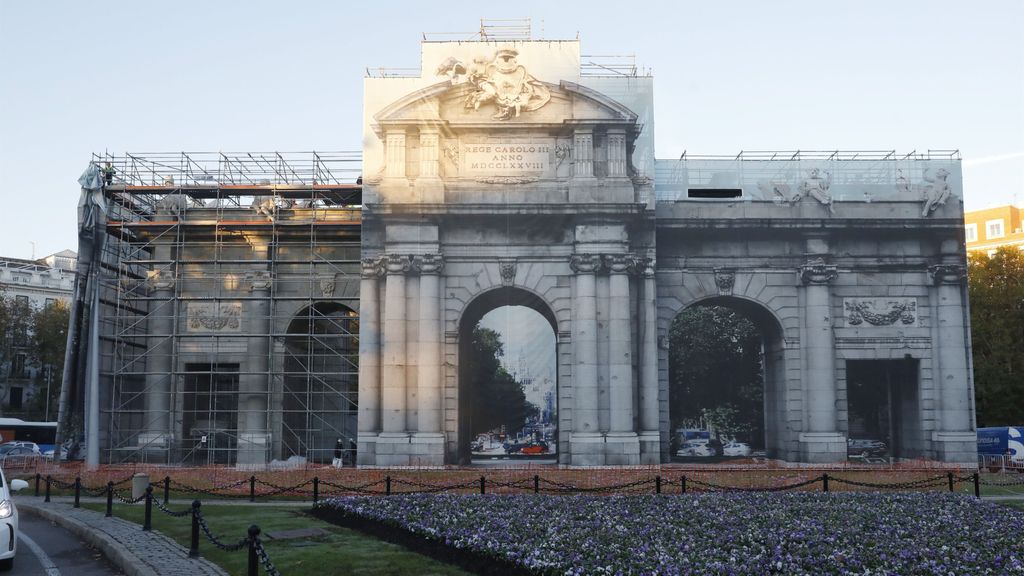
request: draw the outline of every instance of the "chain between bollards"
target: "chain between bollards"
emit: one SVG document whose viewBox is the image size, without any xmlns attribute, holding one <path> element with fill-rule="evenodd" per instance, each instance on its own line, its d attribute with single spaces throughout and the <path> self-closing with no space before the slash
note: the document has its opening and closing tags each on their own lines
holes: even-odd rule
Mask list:
<svg viewBox="0 0 1024 576">
<path fill-rule="evenodd" d="M 152 497 L 153 488 L 151 484 L 146 487 L 144 516 L 143 531 L 151 531 L 152 527 L 151 525 L 152 517 Z"/>
<path fill-rule="evenodd" d="M 74 508 L 80 508 L 81 481 L 81 476 L 76 476 L 74 484 Z"/>
<path fill-rule="evenodd" d="M 165 476 L 163 484 L 164 484 L 164 488 L 163 503 L 166 506 L 169 502 L 170 488 L 170 484 L 171 480 L 169 476 Z"/>
<path fill-rule="evenodd" d="M 249 478 L 249 502 L 255 502 L 255 490 L 256 478 L 254 475 Z"/>
<path fill-rule="evenodd" d="M 534 493 L 537 494 L 539 493 L 539 475 L 535 475 L 533 478 Z"/>
<path fill-rule="evenodd" d="M 319 495 L 319 478 L 316 476 L 314 476 L 313 481 L 313 487 L 312 498 L 314 506 L 318 503 Z"/>
<path fill-rule="evenodd" d="M 391 492 L 391 478 L 390 476 L 386 476 L 385 481 L 385 494 L 390 496 Z"/>
<path fill-rule="evenodd" d="M 248 529 L 248 565 L 247 576 L 259 576 L 258 574 L 259 568 L 256 547 L 257 540 L 260 533 L 260 528 L 255 525 L 251 525 Z"/>
<path fill-rule="evenodd" d="M 51 488 L 51 476 L 47 474 L 46 478 L 45 489 L 45 497 L 44 502 L 51 502 L 50 496 Z"/>
<path fill-rule="evenodd" d="M 108 481 L 107 485 L 106 496 L 106 504 L 105 517 L 112 517 L 113 495 L 113 488 L 114 484 L 112 481 Z"/>
<path fill-rule="evenodd" d="M 191 517 L 192 521 L 191 530 L 191 540 L 190 544 L 189 557 L 194 558 L 200 557 L 199 550 L 200 528 L 199 519 L 201 502 L 195 499 L 192 503 L 192 510 Z"/>
<path fill-rule="evenodd" d="M 829 493 L 829 477 L 827 473 L 823 473 L 822 477 L 823 485 L 823 491 L 827 493 L 828 491 Z"/>
</svg>

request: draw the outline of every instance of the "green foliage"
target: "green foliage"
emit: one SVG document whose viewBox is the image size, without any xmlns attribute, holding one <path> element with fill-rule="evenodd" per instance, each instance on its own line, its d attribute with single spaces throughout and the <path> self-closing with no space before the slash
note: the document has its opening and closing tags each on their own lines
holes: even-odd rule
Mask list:
<svg viewBox="0 0 1024 576">
<path fill-rule="evenodd" d="M 763 445 L 764 432 L 763 415 L 763 372 L 762 335 L 753 322 L 731 309 L 719 306 L 693 306 L 679 314 L 670 328 L 669 373 L 669 387 L 670 417 L 672 429 L 692 425 L 701 420 L 715 427 L 720 438 L 732 436 L 758 447 Z"/>
<path fill-rule="evenodd" d="M 471 434 L 474 435 L 498 429 L 504 426 L 507 433 L 514 433 L 519 431 L 528 417 L 536 414 L 537 408 L 526 401 L 525 394 L 522 387 L 501 365 L 499 359 L 505 354 L 500 335 L 492 329 L 483 328 L 478 325 L 474 328 L 467 357 L 463 361 L 465 366 L 466 390 L 470 396 Z"/>
<path fill-rule="evenodd" d="M 972 253 L 969 257 L 969 293 L 970 299 L 977 421 L 979 427 L 1024 424 L 1024 307 L 1024 252 L 1014 247 L 1002 247 L 991 258 L 983 253 Z"/>
<path fill-rule="evenodd" d="M 263 534 L 261 538 L 271 560 L 283 575 L 299 574 L 310 576 L 345 574 L 368 576 L 432 575 L 467 575 L 461 569 L 349 529 L 338 527 L 310 516 L 299 508 L 268 505 L 256 507 L 203 503 L 202 511 L 213 532 L 224 541 L 232 543 L 245 536 L 248 526 L 258 524 Z M 243 551 L 227 552 L 215 548 L 205 537 L 201 537 L 200 554 L 221 567 L 232 576 L 246 574 L 247 553 Z M 191 518 L 172 518 L 154 510 L 152 520 L 154 529 L 168 536 L 186 549 L 190 544 Z M 326 535 L 296 540 L 275 540 L 265 536 L 269 532 L 311 527 L 322 528 Z M 113 509 L 114 516 L 139 524 L 143 521 L 143 507 L 116 504 Z M 97 519 L 105 508 L 104 504 L 83 503 L 83 507 L 97 512 Z M 172 503 L 170 509 L 181 510 L 188 506 L 187 502 Z"/>
</svg>

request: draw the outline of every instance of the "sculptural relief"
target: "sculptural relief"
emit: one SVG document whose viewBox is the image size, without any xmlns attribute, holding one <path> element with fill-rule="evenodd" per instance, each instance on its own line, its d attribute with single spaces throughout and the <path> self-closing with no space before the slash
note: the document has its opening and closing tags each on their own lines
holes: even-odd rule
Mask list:
<svg viewBox="0 0 1024 576">
<path fill-rule="evenodd" d="M 831 187 L 832 177 L 831 173 L 817 168 L 812 168 L 809 172 L 808 177 L 802 181 L 797 190 L 797 193 L 791 198 L 790 202 L 794 204 L 800 201 L 806 196 L 810 196 L 827 208 L 830 214 L 836 214 L 833 205 L 833 199 L 828 189 Z"/>
<path fill-rule="evenodd" d="M 492 103 L 498 108 L 492 119 L 505 120 L 520 116 L 523 111 L 537 110 L 549 101 L 551 96 L 547 87 L 528 73 L 525 67 L 517 62 L 518 51 L 511 49 L 499 49 L 491 59 L 480 57 L 474 58 L 473 64 L 467 65 L 450 56 L 438 66 L 437 75 L 447 75 L 453 84 L 470 83 L 476 88 L 466 99 L 464 108 L 478 110 L 483 104 Z"/>
<path fill-rule="evenodd" d="M 869 326 L 888 326 L 898 323 L 904 326 L 912 326 L 917 324 L 917 303 L 915 298 L 885 299 L 868 299 L 846 298 L 844 302 L 844 309 L 846 313 L 846 321 L 849 326 Z"/>
<path fill-rule="evenodd" d="M 902 174 L 902 170 L 898 171 L 896 188 L 900 191 L 908 194 L 919 195 L 923 205 L 921 216 L 926 218 L 939 207 L 945 204 L 953 192 L 947 179 L 951 172 L 941 167 L 935 171 L 934 175 L 930 174 L 930 169 L 926 168 L 922 175 L 923 181 L 917 184 L 911 184 L 907 178 Z"/>
</svg>

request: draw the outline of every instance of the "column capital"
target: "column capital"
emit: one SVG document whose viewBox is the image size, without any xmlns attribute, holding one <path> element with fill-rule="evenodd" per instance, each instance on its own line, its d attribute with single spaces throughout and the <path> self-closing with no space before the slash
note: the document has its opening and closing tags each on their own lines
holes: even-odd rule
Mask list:
<svg viewBox="0 0 1024 576">
<path fill-rule="evenodd" d="M 600 255 L 590 254 L 575 254 L 570 257 L 570 268 L 577 274 L 593 274 L 599 271 L 602 265 L 602 261 Z"/>
<path fill-rule="evenodd" d="M 387 275 L 403 275 L 408 273 L 412 270 L 413 256 L 405 254 L 398 254 L 390 253 L 382 256 L 381 258 L 384 271 Z"/>
<path fill-rule="evenodd" d="M 175 286 L 175 279 L 172 273 L 166 270 L 157 269 L 148 271 L 146 281 L 150 289 L 154 291 L 167 290 L 173 290 Z"/>
<path fill-rule="evenodd" d="M 936 284 L 960 284 L 966 279 L 967 275 L 966 267 L 960 264 L 935 264 L 928 267 L 928 273 L 932 280 Z"/>
<path fill-rule="evenodd" d="M 269 290 L 272 285 L 272 276 L 270 271 L 264 270 L 252 270 L 246 273 L 246 280 L 250 285 L 250 291 L 254 291 Z"/>
<path fill-rule="evenodd" d="M 799 271 L 800 277 L 803 284 L 827 284 L 834 280 L 838 275 L 837 269 L 835 265 L 827 264 L 824 259 L 819 257 L 810 259 L 800 266 Z"/>
<path fill-rule="evenodd" d="M 361 258 L 361 277 L 364 279 L 373 279 L 384 275 L 384 271 L 383 256 L 379 256 L 375 257 Z"/>
<path fill-rule="evenodd" d="M 443 270 L 444 264 L 444 256 L 438 252 L 419 255 L 413 257 L 413 267 L 420 275 L 438 274 Z"/>
<path fill-rule="evenodd" d="M 648 258 L 647 257 L 638 259 L 637 270 L 642 277 L 646 279 L 651 279 L 655 278 L 656 272 L 656 263 L 654 258 Z"/>
<path fill-rule="evenodd" d="M 632 254 L 609 254 L 602 257 L 604 267 L 612 274 L 626 274 L 636 270 L 637 266 L 637 258 Z"/>
</svg>

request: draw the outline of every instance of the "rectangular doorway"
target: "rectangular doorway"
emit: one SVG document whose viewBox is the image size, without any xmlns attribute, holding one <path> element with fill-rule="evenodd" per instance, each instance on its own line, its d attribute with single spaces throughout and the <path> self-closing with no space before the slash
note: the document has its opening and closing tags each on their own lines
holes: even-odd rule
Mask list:
<svg viewBox="0 0 1024 576">
<path fill-rule="evenodd" d="M 917 359 L 908 358 L 899 360 L 846 360 L 846 377 L 848 424 L 848 458 L 853 461 L 886 462 L 891 458 L 904 458 L 919 455 L 915 447 L 919 445 L 918 406 L 919 390 L 918 381 L 919 363 Z"/>
<path fill-rule="evenodd" d="M 182 460 L 195 464 L 234 464 L 237 441 L 239 364 L 187 364 L 185 368 L 183 396 L 183 435 L 182 448 L 184 452 Z"/>
</svg>

